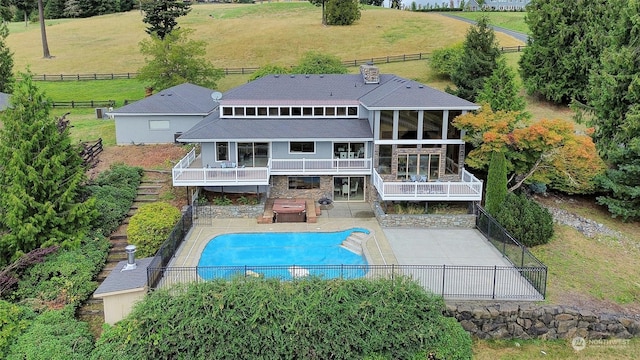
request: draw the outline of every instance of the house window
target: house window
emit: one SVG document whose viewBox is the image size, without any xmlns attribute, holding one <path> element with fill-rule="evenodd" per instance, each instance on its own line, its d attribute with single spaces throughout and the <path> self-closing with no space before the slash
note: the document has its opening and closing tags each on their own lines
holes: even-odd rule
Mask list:
<svg viewBox="0 0 640 360">
<path fill-rule="evenodd" d="M 424 111 L 423 126 L 422 130 L 423 134 L 422 139 L 442 139 L 443 115 L 443 111 Z"/>
<path fill-rule="evenodd" d="M 292 153 L 315 153 L 315 142 L 290 142 L 289 145 L 290 145 L 289 152 Z"/>
<path fill-rule="evenodd" d="M 314 115 L 317 116 L 324 116 L 324 108 L 322 107 L 315 107 L 314 110 Z"/>
<path fill-rule="evenodd" d="M 312 108 L 310 107 L 304 107 L 303 110 L 303 115 L 306 116 L 312 116 Z"/>
<path fill-rule="evenodd" d="M 358 108 L 356 107 L 348 107 L 347 109 L 349 117 L 350 116 L 357 116 L 358 114 Z"/>
<path fill-rule="evenodd" d="M 380 132 L 379 136 L 381 140 L 382 139 L 388 140 L 393 139 L 393 120 L 394 112 L 391 110 L 384 110 L 380 112 Z"/>
<path fill-rule="evenodd" d="M 378 154 L 378 174 L 391 174 L 392 154 L 392 145 L 379 145 Z"/>
<path fill-rule="evenodd" d="M 268 162 L 268 155 L 269 143 L 238 143 L 237 148 L 237 157 L 239 166 L 252 167 L 263 167 L 267 166 Z"/>
<path fill-rule="evenodd" d="M 340 116 L 346 116 L 346 107 L 337 107 L 337 115 Z"/>
<path fill-rule="evenodd" d="M 258 115 L 261 116 L 266 116 L 267 114 L 267 108 L 265 107 L 258 107 L 257 110 Z"/>
<path fill-rule="evenodd" d="M 447 113 L 449 114 L 448 119 L 447 135 L 447 139 L 461 139 L 461 133 L 459 129 L 452 125 L 453 120 L 458 116 L 462 114 L 462 111 L 458 110 L 451 110 Z"/>
<path fill-rule="evenodd" d="M 256 114 L 256 109 L 253 107 L 247 107 L 246 110 L 246 116 L 255 116 Z"/>
<path fill-rule="evenodd" d="M 326 107 L 325 110 L 325 115 L 328 116 L 335 116 L 335 108 L 333 107 Z"/>
<path fill-rule="evenodd" d="M 291 114 L 294 116 L 301 116 L 302 112 L 302 109 L 299 107 L 292 107 L 291 110 L 292 110 Z"/>
<path fill-rule="evenodd" d="M 279 112 L 279 108 L 275 107 L 269 107 L 269 116 L 278 116 Z"/>
<path fill-rule="evenodd" d="M 460 165 L 460 145 L 456 144 L 448 144 L 446 150 L 446 155 L 445 174 L 458 174 Z"/>
<path fill-rule="evenodd" d="M 225 142 L 220 142 L 216 143 L 216 151 L 217 161 L 228 161 L 229 159 L 228 153 L 229 149 L 229 144 Z"/>
<path fill-rule="evenodd" d="M 237 116 L 244 116 L 244 108 L 242 107 L 235 107 L 234 110 L 234 115 Z"/>
<path fill-rule="evenodd" d="M 363 142 L 357 142 L 351 143 L 348 142 L 344 143 L 334 143 L 334 158 L 346 159 L 365 158 L 365 146 Z"/>
<path fill-rule="evenodd" d="M 169 130 L 170 128 L 170 121 L 168 120 L 149 120 L 149 130 Z"/>
<path fill-rule="evenodd" d="M 412 110 L 399 110 L 398 131 L 398 139 L 408 139 L 413 140 L 417 139 L 418 119 L 418 111 Z"/>
<path fill-rule="evenodd" d="M 320 189 L 320 176 L 295 177 L 293 176 L 288 178 L 289 190 L 298 189 Z"/>
<path fill-rule="evenodd" d="M 280 116 L 289 116 L 290 114 L 290 108 L 286 107 L 281 107 L 280 110 Z"/>
<path fill-rule="evenodd" d="M 223 107 L 222 110 L 224 116 L 232 116 L 233 114 L 233 108 L 229 107 Z"/>
</svg>

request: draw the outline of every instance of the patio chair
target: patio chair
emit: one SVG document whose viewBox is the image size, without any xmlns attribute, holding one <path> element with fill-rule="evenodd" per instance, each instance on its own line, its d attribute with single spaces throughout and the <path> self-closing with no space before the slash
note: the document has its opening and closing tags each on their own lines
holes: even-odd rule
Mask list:
<svg viewBox="0 0 640 360">
<path fill-rule="evenodd" d="M 357 181 L 356 180 L 350 190 L 350 192 L 353 196 L 354 195 L 357 193 L 358 189 L 359 182 Z"/>
<path fill-rule="evenodd" d="M 427 180 L 427 176 L 425 175 L 421 175 L 420 180 L 420 182 L 426 182 Z"/>
<path fill-rule="evenodd" d="M 342 196 L 344 197 L 349 195 L 349 185 L 346 183 L 342 185 Z"/>
<path fill-rule="evenodd" d="M 417 180 L 417 176 L 415 174 L 411 174 L 413 175 L 410 175 L 410 178 L 412 182 L 416 182 Z"/>
</svg>

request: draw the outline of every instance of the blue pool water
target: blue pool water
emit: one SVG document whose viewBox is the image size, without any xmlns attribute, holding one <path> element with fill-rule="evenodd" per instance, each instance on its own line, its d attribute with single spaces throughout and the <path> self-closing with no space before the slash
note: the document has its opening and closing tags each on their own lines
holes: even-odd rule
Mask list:
<svg viewBox="0 0 640 360">
<path fill-rule="evenodd" d="M 353 232 L 362 232 L 368 234 L 369 230 L 361 228 L 354 228 L 338 232 L 240 233 L 219 235 L 210 240 L 203 250 L 198 265 L 198 273 L 203 279 L 222 278 L 227 278 L 235 274 L 256 276 L 275 277 L 288 280 L 296 276 L 311 275 L 320 276 L 324 278 L 355 278 L 364 276 L 367 269 L 367 263 L 365 258 L 341 247 L 341 243 Z"/>
</svg>

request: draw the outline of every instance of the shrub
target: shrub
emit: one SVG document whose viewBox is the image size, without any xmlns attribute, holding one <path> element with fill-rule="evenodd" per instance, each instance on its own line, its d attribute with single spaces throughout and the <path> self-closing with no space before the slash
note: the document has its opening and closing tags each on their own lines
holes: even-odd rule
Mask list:
<svg viewBox="0 0 640 360">
<path fill-rule="evenodd" d="M 102 268 L 106 260 L 109 243 L 107 239 L 98 233 L 93 237 L 84 239 L 79 248 L 59 251 L 47 257 L 45 261 L 37 264 L 27 270 L 18 284 L 18 288 L 13 295 L 16 300 L 30 300 L 36 308 L 57 308 L 69 304 L 76 306 L 89 297 L 97 287 L 97 283 L 93 279 Z"/>
<path fill-rule="evenodd" d="M 252 81 L 267 75 L 278 74 L 287 74 L 289 71 L 289 69 L 279 65 L 268 64 L 259 68 L 259 69 L 252 73 L 248 80 L 248 81 Z"/>
<path fill-rule="evenodd" d="M 233 204 L 233 201 L 227 197 L 225 196 L 221 196 L 219 197 L 215 197 L 213 200 L 213 204 L 217 206 L 228 206 Z"/>
<path fill-rule="evenodd" d="M 524 245 L 529 247 L 548 243 L 554 233 L 553 224 L 553 218 L 550 212 L 534 201 L 529 199 L 523 194 L 517 195 L 509 192 L 495 216 L 496 220 L 510 233 L 519 241 Z"/>
<path fill-rule="evenodd" d="M 271 279 L 238 278 L 232 281 L 216 280 L 204 283 L 186 284 L 153 292 L 137 305 L 128 317 L 103 332 L 92 355 L 92 359 L 106 359 L 127 357 L 141 359 L 176 358 L 290 359 L 359 359 L 367 357 L 371 359 L 410 359 L 425 351 L 443 355 L 450 359 L 470 359 L 471 344 L 468 336 L 456 321 L 443 319 L 442 311 L 444 306 L 442 299 L 427 293 L 420 286 L 406 278 L 367 280 L 325 280 L 312 278 L 287 282 Z"/>
<path fill-rule="evenodd" d="M 454 45 L 450 47 L 439 49 L 434 50 L 431 56 L 430 61 L 430 66 L 433 71 L 442 76 L 446 76 L 448 79 L 456 67 L 461 58 L 463 51 L 463 45 L 461 42 L 460 44 Z"/>
<path fill-rule="evenodd" d="M 127 232 L 129 242 L 137 246 L 137 250 L 138 256 L 143 257 L 153 256 L 164 242 L 181 216 L 181 212 L 176 208 L 168 203 L 158 202 L 142 205 L 130 220 Z"/>
<path fill-rule="evenodd" d="M 0 358 L 5 358 L 10 345 L 17 341 L 20 335 L 30 324 L 34 314 L 29 308 L 23 306 L 12 304 L 4 300 L 0 300 Z"/>
<path fill-rule="evenodd" d="M 96 208 L 99 214 L 93 224 L 93 229 L 99 229 L 105 237 L 117 229 L 129 210 L 137 194 L 137 188 L 141 182 L 142 174 L 142 169 L 125 165 L 114 165 L 108 170 L 100 174 L 88 189 L 96 200 Z"/>
<path fill-rule="evenodd" d="M 35 360 L 40 359 L 52 360 L 59 359 L 64 360 L 87 359 L 93 349 L 93 339 L 87 323 L 77 321 L 74 317 L 74 309 L 66 306 L 63 310 L 47 311 L 36 318 L 33 323 L 18 339 L 10 348 L 9 354 L 6 359 L 11 360 L 20 360 L 24 359 Z"/>
</svg>

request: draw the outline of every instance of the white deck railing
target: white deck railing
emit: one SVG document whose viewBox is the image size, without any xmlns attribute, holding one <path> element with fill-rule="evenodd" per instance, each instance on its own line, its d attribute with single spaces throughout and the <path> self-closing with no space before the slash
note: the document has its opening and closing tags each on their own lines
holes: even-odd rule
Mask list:
<svg viewBox="0 0 640 360">
<path fill-rule="evenodd" d="M 361 174 L 368 175 L 371 173 L 372 165 L 371 159 L 271 159 L 271 173 L 279 175 L 314 174 L 318 175 L 327 174 Z"/>
<path fill-rule="evenodd" d="M 434 201 L 480 201 L 482 198 L 482 189 L 483 183 L 470 173 L 463 169 L 462 176 L 462 181 L 432 182 L 415 182 L 386 181 L 374 170 L 372 179 L 373 183 L 383 200 L 396 200 L 400 201 L 404 200 L 413 201 L 425 200 Z"/>
</svg>

